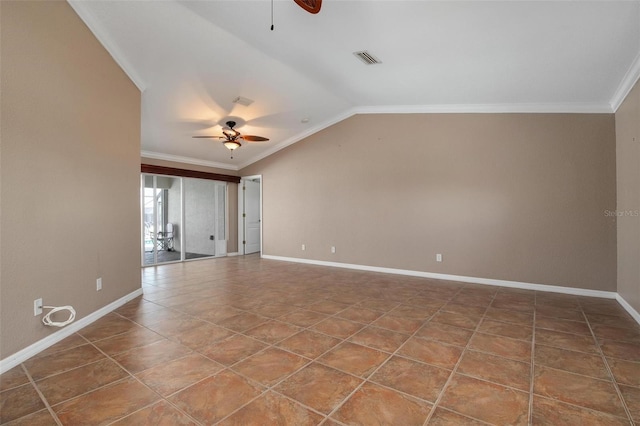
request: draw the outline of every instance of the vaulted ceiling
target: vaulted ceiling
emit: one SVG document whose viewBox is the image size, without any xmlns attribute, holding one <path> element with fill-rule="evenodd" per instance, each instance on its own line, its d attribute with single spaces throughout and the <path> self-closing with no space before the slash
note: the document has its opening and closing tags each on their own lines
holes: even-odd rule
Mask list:
<svg viewBox="0 0 640 426">
<path fill-rule="evenodd" d="M 290 0 L 276 0 L 273 5 L 275 30 L 271 31 L 271 4 L 270 0 L 196 1 L 176 1 L 68 0 L 72 6 L 142 92 L 142 155 L 236 170 L 273 153 L 353 114 L 379 112 L 613 112 L 640 75 L 640 1 L 363 1 L 325 0 L 318 15 L 309 14 Z M 228 118 L 236 119 L 240 133 L 267 136 L 268 142 L 243 144 L 231 160 L 229 151 L 216 139 L 193 139 L 193 135 L 218 135 Z M 352 53 L 367 50 L 382 62 L 367 66 Z M 240 96 L 254 101 L 248 107 L 232 101 Z"/>
</svg>

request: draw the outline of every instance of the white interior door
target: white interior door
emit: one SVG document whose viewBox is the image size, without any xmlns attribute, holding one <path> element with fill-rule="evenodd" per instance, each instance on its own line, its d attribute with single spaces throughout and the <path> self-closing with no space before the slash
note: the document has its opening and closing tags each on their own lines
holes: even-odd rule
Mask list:
<svg viewBox="0 0 640 426">
<path fill-rule="evenodd" d="M 243 180 L 244 188 L 243 192 L 244 202 L 244 213 L 243 217 L 244 227 L 244 254 L 256 253 L 260 251 L 261 243 L 261 228 L 260 205 L 260 180 Z"/>
</svg>

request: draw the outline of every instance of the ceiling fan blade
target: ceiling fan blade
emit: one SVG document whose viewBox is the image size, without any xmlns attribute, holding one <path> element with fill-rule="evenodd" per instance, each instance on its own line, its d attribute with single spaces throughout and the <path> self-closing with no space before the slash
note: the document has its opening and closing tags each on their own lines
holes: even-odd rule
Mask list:
<svg viewBox="0 0 640 426">
<path fill-rule="evenodd" d="M 263 137 L 259 136 L 247 135 L 242 135 L 241 138 L 247 141 L 252 142 L 258 142 L 267 141 L 270 139 Z"/>
<path fill-rule="evenodd" d="M 194 138 L 213 138 L 222 139 L 225 137 L 219 136 L 191 136 Z"/>
</svg>

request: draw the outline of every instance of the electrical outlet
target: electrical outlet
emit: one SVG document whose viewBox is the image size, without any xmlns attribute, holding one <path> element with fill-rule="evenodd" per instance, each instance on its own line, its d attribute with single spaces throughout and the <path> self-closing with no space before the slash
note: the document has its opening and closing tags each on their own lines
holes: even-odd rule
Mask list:
<svg viewBox="0 0 640 426">
<path fill-rule="evenodd" d="M 41 298 L 34 300 L 34 316 L 37 316 L 42 314 L 43 312 L 43 302 L 42 298 Z"/>
<path fill-rule="evenodd" d="M 436 254 L 436 261 L 438 262 L 442 262 L 442 254 Z"/>
<path fill-rule="evenodd" d="M 102 290 L 102 279 L 100 276 L 96 281 L 96 291 L 98 291 Z"/>
<path fill-rule="evenodd" d="M 335 253 L 334 254 L 336 253 L 336 248 L 337 247 L 333 246 L 331 248 L 331 253 Z"/>
<path fill-rule="evenodd" d="M 304 251 L 306 250 L 306 248 L 305 244 L 302 244 L 301 246 L 301 250 Z"/>
</svg>

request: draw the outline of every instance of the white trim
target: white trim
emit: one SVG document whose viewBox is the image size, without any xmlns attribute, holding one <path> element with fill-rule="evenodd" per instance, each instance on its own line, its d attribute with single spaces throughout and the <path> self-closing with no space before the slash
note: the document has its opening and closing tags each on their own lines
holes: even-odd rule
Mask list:
<svg viewBox="0 0 640 426">
<path fill-rule="evenodd" d="M 616 295 L 616 299 L 622 306 L 635 320 L 637 322 L 640 324 L 640 315 L 618 292 Z"/>
<path fill-rule="evenodd" d="M 239 256 L 239 252 L 231 252 L 226 254 L 227 257 L 234 257 Z"/>
<path fill-rule="evenodd" d="M 513 288 L 559 293 L 612 299 L 616 299 L 618 295 L 614 292 L 577 288 L 558 286 L 502 280 L 434 273 L 419 271 L 351 264 L 287 257 L 267 255 L 263 255 L 262 258 L 274 260 L 334 267 L 367 271 L 411 276 L 454 281 Z"/>
<path fill-rule="evenodd" d="M 99 23 L 92 16 L 92 15 L 84 10 L 82 4 L 85 2 L 74 0 L 67 0 L 68 3 L 97 39 L 120 67 L 141 92 L 145 92 L 146 86 L 142 78 L 140 77 L 121 51 L 117 48 L 116 44 L 111 42 L 106 31 L 104 31 Z"/>
<path fill-rule="evenodd" d="M 0 374 L 1 374 L 11 369 L 35 355 L 77 332 L 83 328 L 128 302 L 144 293 L 141 287 L 133 292 L 99 309 L 77 321 L 44 338 L 25 348 L 5 358 L 0 361 Z"/>
<path fill-rule="evenodd" d="M 606 103 L 567 103 L 565 104 L 453 104 L 431 105 L 409 105 L 387 106 L 361 106 L 354 109 L 356 114 L 382 114 L 399 113 L 403 114 L 412 113 L 484 113 L 613 113 L 610 105 Z"/>
<path fill-rule="evenodd" d="M 224 163 L 215 162 L 187 157 L 142 150 L 140 154 L 142 157 L 169 161 L 182 163 L 223 169 L 236 171 L 239 170 L 238 166 L 228 164 Z"/>
<path fill-rule="evenodd" d="M 616 112 L 625 99 L 628 94 L 632 89 L 635 84 L 640 78 L 640 52 L 634 60 L 621 82 L 613 96 L 610 102 L 612 111 Z"/>
</svg>

